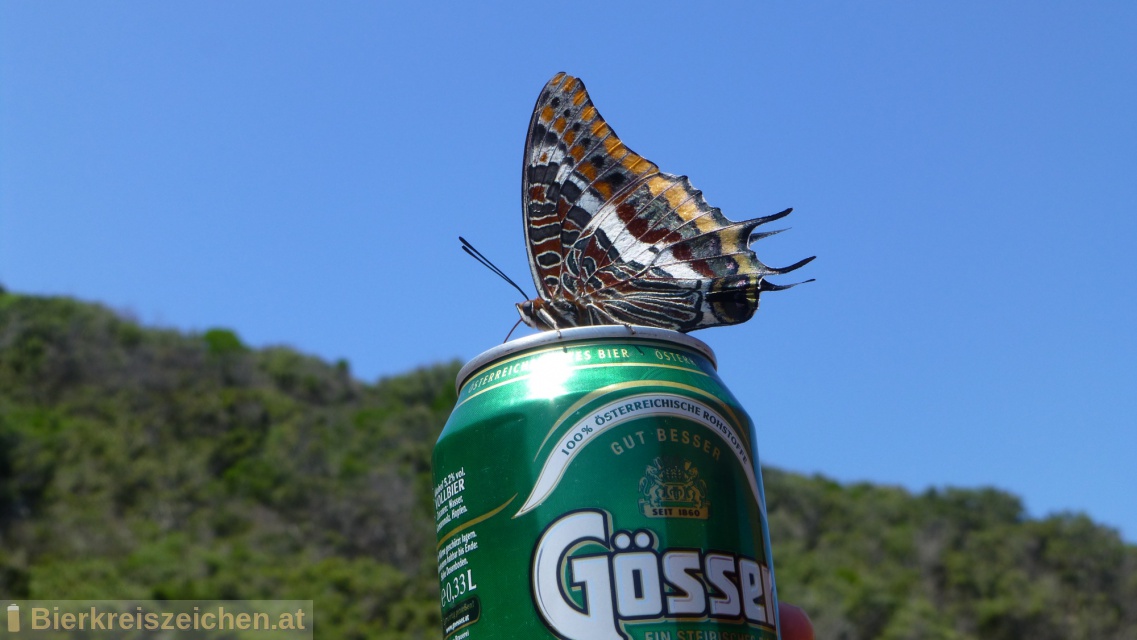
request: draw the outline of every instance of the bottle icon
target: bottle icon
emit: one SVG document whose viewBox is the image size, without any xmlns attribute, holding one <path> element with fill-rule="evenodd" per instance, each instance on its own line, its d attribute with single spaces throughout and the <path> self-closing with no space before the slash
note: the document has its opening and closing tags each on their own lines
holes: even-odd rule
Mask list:
<svg viewBox="0 0 1137 640">
<path fill-rule="evenodd" d="M 20 619 L 19 615 L 20 607 L 16 604 L 10 604 L 7 608 L 7 630 L 12 633 L 20 631 Z"/>
</svg>

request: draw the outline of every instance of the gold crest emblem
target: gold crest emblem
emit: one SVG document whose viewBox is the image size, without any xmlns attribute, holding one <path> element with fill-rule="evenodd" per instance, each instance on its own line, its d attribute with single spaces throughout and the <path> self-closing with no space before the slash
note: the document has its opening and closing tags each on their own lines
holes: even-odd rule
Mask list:
<svg viewBox="0 0 1137 640">
<path fill-rule="evenodd" d="M 657 457 L 646 468 L 644 477 L 640 479 L 639 488 L 642 497 L 639 501 L 640 507 L 645 516 L 656 518 L 673 518 L 708 519 L 710 507 L 706 482 L 700 478 L 698 468 L 688 460 L 668 459 Z"/>
</svg>

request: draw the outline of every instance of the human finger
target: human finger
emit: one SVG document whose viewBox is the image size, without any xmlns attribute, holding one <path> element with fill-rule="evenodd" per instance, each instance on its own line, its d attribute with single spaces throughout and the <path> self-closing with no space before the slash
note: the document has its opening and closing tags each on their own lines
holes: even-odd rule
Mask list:
<svg viewBox="0 0 1137 640">
<path fill-rule="evenodd" d="M 798 607 L 784 603 L 779 603 L 779 619 L 781 636 L 782 640 L 814 640 L 814 631 L 812 623 L 806 613 Z"/>
</svg>

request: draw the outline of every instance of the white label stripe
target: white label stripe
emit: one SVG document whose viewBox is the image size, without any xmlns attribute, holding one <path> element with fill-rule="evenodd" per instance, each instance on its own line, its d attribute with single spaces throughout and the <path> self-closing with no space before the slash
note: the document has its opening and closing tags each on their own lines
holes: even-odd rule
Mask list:
<svg viewBox="0 0 1137 640">
<path fill-rule="evenodd" d="M 667 416 L 684 418 L 715 433 L 732 453 L 746 476 L 756 503 L 764 514 L 765 508 L 759 492 L 751 456 L 745 445 L 746 440 L 739 435 L 734 427 L 711 408 L 689 397 L 672 394 L 651 393 L 630 396 L 610 403 L 588 414 L 576 423 L 557 441 L 557 445 L 548 455 L 529 496 L 514 517 L 522 515 L 544 502 L 552 493 L 571 464 L 585 447 L 603 433 L 627 421 L 654 416 Z"/>
</svg>

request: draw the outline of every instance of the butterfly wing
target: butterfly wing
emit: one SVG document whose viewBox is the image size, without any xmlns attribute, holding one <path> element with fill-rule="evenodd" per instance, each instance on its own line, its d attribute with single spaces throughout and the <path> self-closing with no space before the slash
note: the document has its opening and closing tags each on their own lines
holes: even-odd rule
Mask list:
<svg viewBox="0 0 1137 640">
<path fill-rule="evenodd" d="M 770 283 L 765 277 L 790 272 L 809 262 L 810 258 L 784 268 L 771 268 L 761 262 L 749 247 L 752 241 L 772 234 L 754 232 L 757 227 L 790 214 L 790 209 L 771 216 L 738 222 L 729 221 L 717 208 L 710 207 L 686 177 L 660 173 L 601 208 L 571 251 L 567 263 L 575 266 L 581 283 L 576 294 L 617 321 L 666 327 L 684 332 L 719 325 L 736 324 L 749 320 L 757 309 L 760 292 L 788 288 Z"/>
<path fill-rule="evenodd" d="M 543 299 L 567 302 L 578 308 L 577 319 L 582 324 L 631 323 L 686 331 L 720 325 L 741 323 L 754 315 L 761 292 L 786 288 L 764 280 L 767 275 L 790 272 L 813 258 L 777 270 L 762 264 L 748 247 L 751 241 L 769 234 L 754 234 L 756 226 L 785 216 L 790 212 L 734 223 L 708 204 L 687 178 L 660 172 L 656 165 L 628 149 L 596 111 L 580 80 L 558 73 L 541 94 L 529 129 L 524 186 L 531 269 Z"/>
<path fill-rule="evenodd" d="M 547 83 L 536 104 L 527 135 L 523 177 L 523 205 L 531 271 L 541 297 L 550 300 L 572 295 L 572 291 L 566 291 L 562 279 L 565 257 L 603 205 L 628 186 L 658 172 L 658 167 L 625 147 L 596 110 L 581 81 L 560 72 Z"/>
</svg>

